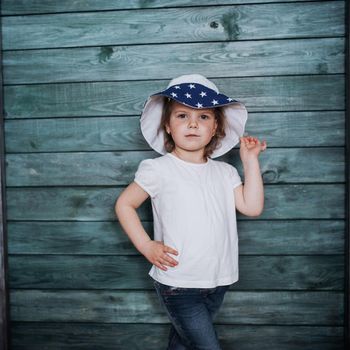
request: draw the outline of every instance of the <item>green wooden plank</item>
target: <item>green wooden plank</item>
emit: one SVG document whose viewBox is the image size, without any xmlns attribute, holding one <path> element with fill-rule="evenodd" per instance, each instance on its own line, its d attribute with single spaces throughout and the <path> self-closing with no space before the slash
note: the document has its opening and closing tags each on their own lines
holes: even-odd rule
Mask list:
<svg viewBox="0 0 350 350">
<path fill-rule="evenodd" d="M 286 74 L 327 74 L 344 73 L 345 43 L 344 38 L 312 38 L 308 39 L 264 40 L 213 43 L 209 45 L 205 43 L 145 45 L 91 47 L 87 48 L 27 50 L 5 51 L 3 55 L 3 72 L 5 84 L 13 84 L 96 81 L 152 79 L 167 79 L 182 74 L 204 72 L 206 76 L 220 76 L 225 77 L 281 75 Z"/>
<path fill-rule="evenodd" d="M 168 318 L 156 294 L 155 290 L 151 291 L 48 291 L 38 290 L 10 290 L 11 321 L 42 322 L 79 322 L 132 323 L 136 322 L 145 323 L 161 323 L 168 322 Z M 221 323 L 243 324 L 318 325 L 338 326 L 343 325 L 343 293 L 330 291 L 310 291 L 250 292 L 228 291 L 225 295 L 225 299 L 215 321 Z"/>
<path fill-rule="evenodd" d="M 13 350 L 31 350 L 44 349 L 49 346 L 51 350 L 97 350 L 131 350 L 143 350 L 166 349 L 167 341 L 170 324 L 108 324 L 88 323 L 84 324 L 74 323 L 34 323 L 12 322 L 11 328 L 13 341 L 12 342 Z M 307 349 L 330 350 L 343 350 L 343 327 L 311 326 L 274 326 L 252 325 L 224 325 L 215 323 L 220 343 L 225 350 L 303 350 Z"/>
<path fill-rule="evenodd" d="M 65 255 L 45 255 L 36 255 L 9 256 L 9 289 L 68 289 L 72 290 L 81 289 L 104 289 L 108 290 L 119 289 L 154 289 L 147 271 L 153 266 L 142 256 L 87 256 Z M 330 256 L 299 256 L 241 256 L 239 260 L 239 281 L 231 286 L 231 290 L 344 290 L 344 255 Z"/>
<path fill-rule="evenodd" d="M 8 232 L 8 254 L 77 254 L 81 255 L 90 254 L 102 255 L 106 254 L 113 255 L 136 255 L 140 254 L 130 241 L 118 222 L 114 221 L 108 222 L 39 222 L 32 221 L 16 222 L 10 221 L 7 228 Z M 239 220 L 237 224 L 239 239 L 239 255 L 261 254 L 276 255 L 288 254 L 311 255 L 344 254 L 344 234 L 345 224 L 343 220 L 279 220 L 273 221 Z M 153 223 L 148 221 L 142 223 L 147 233 L 153 238 Z"/>
<path fill-rule="evenodd" d="M 26 186 L 56 186 L 67 185 L 71 186 L 98 185 L 125 185 L 133 181 L 139 162 L 146 158 L 159 158 L 152 151 L 146 155 L 142 152 L 100 152 L 48 153 L 6 154 L 6 161 L 7 165 L 6 170 L 7 185 L 15 187 Z M 272 183 L 287 183 L 316 182 L 320 183 L 335 182 L 344 182 L 344 171 L 345 161 L 343 148 L 273 148 L 273 154 L 266 153 L 261 155 L 260 160 L 261 173 L 265 184 Z M 244 178 L 243 167 L 239 155 L 238 147 L 219 159 L 233 164 Z"/>
<path fill-rule="evenodd" d="M 116 200 L 121 192 L 122 188 L 104 188 L 100 186 L 83 187 L 76 187 L 11 188 L 7 188 L 7 214 L 8 220 L 39 220 L 48 221 L 55 220 L 90 221 L 115 219 L 114 205 Z M 345 215 L 344 201 L 345 191 L 343 184 L 291 184 L 287 185 L 275 185 L 265 186 L 265 201 L 264 212 L 258 218 L 263 219 L 343 219 Z M 152 210 L 149 197 L 138 210 L 139 215 L 142 220 L 152 220 Z M 257 218 L 248 217 L 238 213 L 237 218 L 247 220 L 256 220 Z"/>
<path fill-rule="evenodd" d="M 84 116 L 120 116 L 140 114 L 142 110 L 144 102 L 150 94 L 163 90 L 167 85 L 169 81 L 160 81 L 140 81 L 88 83 L 53 84 L 8 86 L 4 87 L 4 106 L 6 118 L 42 118 Z M 236 78 L 212 78 L 213 82 L 217 85 L 220 91 L 245 103 L 249 112 L 270 112 L 262 118 L 273 118 L 270 111 L 320 111 L 345 110 L 345 86 L 344 75 L 309 75 L 307 76 L 287 76 Z M 292 113 L 284 123 L 295 128 L 297 124 L 294 119 L 301 115 Z M 278 125 L 269 127 L 269 132 L 284 133 Z M 327 128 L 327 132 L 334 126 L 330 124 Z M 319 118 L 326 118 L 320 114 Z M 66 126 L 71 129 L 71 124 Z M 126 120 L 127 125 L 130 120 Z"/>
<path fill-rule="evenodd" d="M 133 157 L 133 153 L 127 153 L 128 150 L 151 150 L 142 135 L 139 123 L 139 116 L 127 117 L 52 118 L 48 119 L 6 119 L 5 124 L 5 140 L 8 159 L 11 163 L 11 153 L 40 152 L 109 151 L 113 150 L 124 151 L 129 157 Z M 345 142 L 344 128 L 345 116 L 343 111 L 320 111 L 318 112 L 250 113 L 245 129 L 248 134 L 258 135 L 262 139 L 267 139 L 268 147 L 301 147 L 310 146 L 314 147 L 339 146 L 344 146 Z M 106 152 L 101 157 L 109 155 Z"/>
<path fill-rule="evenodd" d="M 196 7 L 119 11 L 110 11 L 86 13 L 71 13 L 43 15 L 4 17 L 2 21 L 3 50 L 93 46 L 100 45 L 121 45 L 184 42 L 196 42 L 238 40 L 319 37 L 330 36 L 343 36 L 345 32 L 344 23 L 344 2 L 337 1 L 323 2 L 288 3 L 207 7 Z M 257 21 L 259 24 L 257 31 Z"/>
<path fill-rule="evenodd" d="M 154 0 L 150 1 L 128 0 L 119 1 L 107 0 L 86 0 L 82 1 L 76 0 L 62 0 L 58 2 L 54 0 L 2 0 L 2 15 L 9 15 L 21 14 L 44 13 L 67 12 L 90 11 L 115 10 L 126 9 L 137 9 L 158 8 L 179 6 L 184 7 L 193 6 L 193 3 L 186 0 Z M 226 5 L 252 3 L 265 3 L 267 0 L 201 0 L 195 2 L 195 6 L 216 5 Z M 288 2 L 292 0 L 269 0 L 269 2 Z M 292 2 L 303 1 L 305 0 L 295 0 Z M 312 1 L 320 1 L 318 0 L 309 0 Z"/>
</svg>

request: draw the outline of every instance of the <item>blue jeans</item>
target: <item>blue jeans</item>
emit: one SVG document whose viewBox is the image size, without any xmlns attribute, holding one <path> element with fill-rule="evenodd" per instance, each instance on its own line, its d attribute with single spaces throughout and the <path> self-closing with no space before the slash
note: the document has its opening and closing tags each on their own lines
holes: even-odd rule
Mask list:
<svg viewBox="0 0 350 350">
<path fill-rule="evenodd" d="M 162 305 L 163 305 L 172 324 L 169 335 L 169 340 L 167 350 L 221 350 L 216 331 L 213 324 L 213 320 L 219 309 L 224 299 L 225 292 L 229 289 L 230 285 L 220 286 L 212 288 L 183 288 L 168 286 L 153 279 L 153 283 Z"/>
</svg>

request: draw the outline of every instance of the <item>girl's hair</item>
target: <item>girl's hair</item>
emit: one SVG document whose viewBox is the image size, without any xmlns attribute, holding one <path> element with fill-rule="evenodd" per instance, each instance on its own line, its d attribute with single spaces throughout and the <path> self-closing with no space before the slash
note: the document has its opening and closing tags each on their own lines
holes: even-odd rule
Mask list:
<svg viewBox="0 0 350 350">
<path fill-rule="evenodd" d="M 215 149 L 221 145 L 221 141 L 226 135 L 225 130 L 227 122 L 223 110 L 222 106 L 213 108 L 217 122 L 217 127 L 216 132 L 209 143 L 205 148 L 204 153 L 204 158 L 211 156 Z M 160 124 L 158 128 L 158 134 L 162 129 L 164 132 L 164 145 L 167 152 L 172 152 L 175 147 L 175 144 L 171 135 L 167 133 L 166 129 L 166 125 L 169 125 L 170 117 L 171 113 L 175 100 L 167 97 L 163 97 L 164 102 L 163 107 L 162 115 Z"/>
</svg>

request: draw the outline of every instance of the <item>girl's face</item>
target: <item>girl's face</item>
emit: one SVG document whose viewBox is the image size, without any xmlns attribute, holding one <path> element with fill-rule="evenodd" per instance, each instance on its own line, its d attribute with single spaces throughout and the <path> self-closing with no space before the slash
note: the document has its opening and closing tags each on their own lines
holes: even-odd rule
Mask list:
<svg viewBox="0 0 350 350">
<path fill-rule="evenodd" d="M 175 143 L 176 147 L 189 151 L 204 151 L 205 147 L 211 140 L 215 133 L 217 126 L 217 122 L 215 118 L 215 114 L 213 109 L 195 109 L 181 104 L 175 101 L 169 119 L 169 123 L 166 127 L 167 132 L 170 133 Z"/>
</svg>

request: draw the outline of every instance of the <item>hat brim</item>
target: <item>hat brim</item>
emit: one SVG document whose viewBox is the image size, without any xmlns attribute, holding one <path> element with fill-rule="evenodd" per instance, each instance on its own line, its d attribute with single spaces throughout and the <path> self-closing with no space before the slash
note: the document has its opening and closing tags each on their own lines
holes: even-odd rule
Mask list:
<svg viewBox="0 0 350 350">
<path fill-rule="evenodd" d="M 162 91 L 150 96 L 156 96 L 160 95 L 165 96 L 174 100 L 184 105 L 197 109 L 205 109 L 209 108 L 225 106 L 230 104 L 234 102 L 239 102 L 204 85 L 197 83 L 180 83 L 182 84 L 173 85 Z"/>
</svg>

